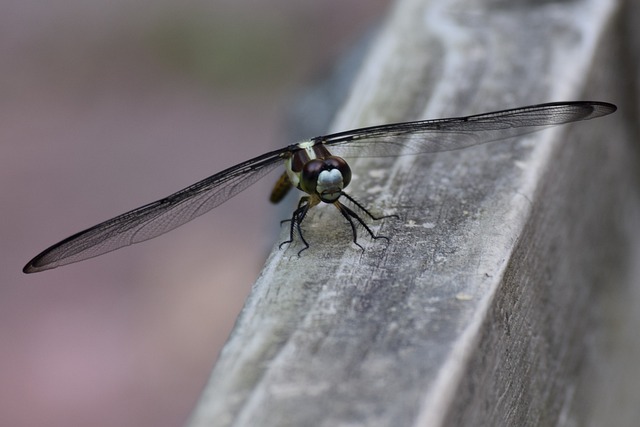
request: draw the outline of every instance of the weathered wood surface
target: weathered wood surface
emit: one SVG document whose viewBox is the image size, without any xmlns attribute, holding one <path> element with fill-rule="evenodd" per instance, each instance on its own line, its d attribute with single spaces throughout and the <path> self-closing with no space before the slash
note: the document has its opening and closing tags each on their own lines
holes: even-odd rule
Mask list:
<svg viewBox="0 0 640 427">
<path fill-rule="evenodd" d="M 598 397 L 591 369 L 604 363 L 598 353 L 606 310 L 602 295 L 629 291 L 632 250 L 638 243 L 638 221 L 637 156 L 631 144 L 629 112 L 634 107 L 623 81 L 636 77 L 622 65 L 619 38 L 623 15 L 616 0 L 494 2 L 403 0 L 393 8 L 356 79 L 351 95 L 332 128 L 336 130 L 390 122 L 463 115 L 556 100 L 595 99 L 619 103 L 620 111 L 613 116 L 456 152 L 391 159 L 359 159 L 351 164 L 355 176 L 349 192 L 376 212 L 399 214 L 400 220 L 383 220 L 378 232 L 392 237 L 391 242 L 372 241 L 361 231 L 364 254 L 350 242 L 350 228 L 334 209 L 316 209 L 305 222 L 306 237 L 313 246 L 298 257 L 299 245 L 273 251 L 250 295 L 190 422 L 190 426 L 300 426 L 587 425 Z"/>
</svg>

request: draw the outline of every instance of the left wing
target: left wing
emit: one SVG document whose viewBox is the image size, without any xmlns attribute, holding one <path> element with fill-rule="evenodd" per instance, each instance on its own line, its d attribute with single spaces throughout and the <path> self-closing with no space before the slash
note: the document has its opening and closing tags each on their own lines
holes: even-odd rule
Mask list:
<svg viewBox="0 0 640 427">
<path fill-rule="evenodd" d="M 26 273 L 34 273 L 95 257 L 122 247 L 154 238 L 190 221 L 223 203 L 245 189 L 272 170 L 296 147 L 291 146 L 270 152 L 227 169 L 194 184 L 167 197 L 115 217 L 71 236 L 45 250 L 30 261 L 22 270 Z"/>
</svg>

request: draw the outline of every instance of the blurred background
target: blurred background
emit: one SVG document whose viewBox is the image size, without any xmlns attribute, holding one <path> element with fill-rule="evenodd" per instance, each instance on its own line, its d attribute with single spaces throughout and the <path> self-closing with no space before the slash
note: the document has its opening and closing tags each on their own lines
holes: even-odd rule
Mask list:
<svg viewBox="0 0 640 427">
<path fill-rule="evenodd" d="M 276 172 L 210 214 L 157 239 L 84 262 L 33 275 L 24 275 L 20 270 L 29 259 L 53 243 L 104 220 L 167 195 L 234 164 L 290 143 L 285 118 L 304 87 L 325 71 L 373 25 L 383 18 L 391 0 L 213 0 L 209 1 L 145 0 L 53 0 L 46 2 L 27 0 L 4 0 L 0 5 L 0 195 L 2 202 L 0 277 L 0 426 L 173 426 L 182 425 L 193 407 L 246 296 L 272 246 L 278 242 L 279 223 L 296 199 L 288 199 L 289 206 L 275 208 L 268 203 L 268 194 L 277 177 Z"/>
</svg>

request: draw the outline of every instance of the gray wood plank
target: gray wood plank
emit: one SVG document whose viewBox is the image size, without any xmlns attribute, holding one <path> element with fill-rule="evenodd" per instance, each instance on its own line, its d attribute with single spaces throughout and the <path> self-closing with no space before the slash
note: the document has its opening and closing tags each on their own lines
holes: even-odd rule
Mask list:
<svg viewBox="0 0 640 427">
<path fill-rule="evenodd" d="M 637 169 L 637 156 L 632 152 L 627 115 L 621 114 L 461 151 L 410 157 L 356 160 L 350 164 L 355 175 L 349 192 L 376 213 L 399 214 L 400 220 L 385 219 L 373 228 L 392 239 L 371 241 L 362 230 L 359 242 L 366 247 L 364 253 L 351 243 L 351 229 L 331 206 L 314 209 L 303 225 L 311 248 L 298 257 L 299 243 L 273 251 L 251 293 L 188 425 L 193 426 L 318 426 L 563 425 L 585 417 L 591 393 L 576 393 L 588 364 L 590 331 L 598 330 L 598 313 L 592 308 L 603 286 L 624 288 L 630 282 L 631 249 L 638 239 L 636 178 L 627 171 Z M 568 2 L 404 0 L 397 2 L 363 65 L 333 131 L 391 122 L 471 114 L 555 100 L 596 99 L 625 104 L 625 88 L 615 74 L 621 54 L 616 51 L 621 4 L 613 0 L 581 0 Z M 287 239 L 284 226 L 279 241 Z"/>
</svg>

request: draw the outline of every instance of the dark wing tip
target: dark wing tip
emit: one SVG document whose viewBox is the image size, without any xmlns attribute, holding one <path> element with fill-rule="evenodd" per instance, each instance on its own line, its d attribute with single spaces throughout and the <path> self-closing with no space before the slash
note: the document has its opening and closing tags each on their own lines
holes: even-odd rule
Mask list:
<svg viewBox="0 0 640 427">
<path fill-rule="evenodd" d="M 37 265 L 39 264 L 39 257 L 36 257 L 27 263 L 22 270 L 24 274 L 29 274 L 39 272 L 52 268 L 54 267 L 49 267 L 41 265 Z"/>
<path fill-rule="evenodd" d="M 37 267 L 35 267 L 31 261 L 26 265 L 25 265 L 23 269 L 22 270 L 23 273 L 28 274 L 34 273 L 39 271 Z"/>
<path fill-rule="evenodd" d="M 56 268 L 61 265 L 54 260 L 47 260 L 50 250 L 59 245 L 55 245 L 52 247 L 47 249 L 39 254 L 33 258 L 23 267 L 22 271 L 26 274 L 30 274 L 44 271 Z"/>
<path fill-rule="evenodd" d="M 594 105 L 594 109 L 598 114 L 598 116 L 602 116 L 614 113 L 616 110 L 617 112 L 617 107 L 615 104 L 604 102 L 594 102 L 593 105 Z"/>
<path fill-rule="evenodd" d="M 583 116 L 571 121 L 587 120 L 605 116 L 614 113 L 618 109 L 616 105 L 611 103 L 600 101 L 570 101 L 568 102 L 553 102 L 534 105 L 528 108 L 538 108 L 542 107 L 544 109 L 548 107 L 556 108 L 556 107 L 561 109 L 566 108 L 571 112 L 577 112 L 578 109 L 583 112 Z"/>
</svg>

